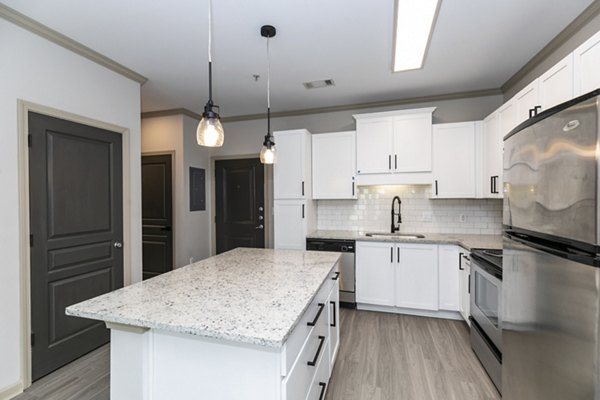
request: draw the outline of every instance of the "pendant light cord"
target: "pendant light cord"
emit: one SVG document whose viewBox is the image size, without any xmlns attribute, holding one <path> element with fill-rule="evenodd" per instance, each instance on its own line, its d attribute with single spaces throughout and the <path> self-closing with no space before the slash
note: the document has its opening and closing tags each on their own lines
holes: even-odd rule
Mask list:
<svg viewBox="0 0 600 400">
<path fill-rule="evenodd" d="M 268 124 L 267 135 L 269 136 L 271 135 L 270 120 L 270 59 L 269 42 L 270 38 L 271 37 L 267 36 L 267 68 L 268 66 L 267 73 L 267 120 Z"/>
<path fill-rule="evenodd" d="M 208 52 L 209 68 L 208 66 L 209 72 L 209 101 L 212 105 L 212 56 L 211 52 L 212 46 L 212 0 L 209 0 L 208 14 Z"/>
</svg>

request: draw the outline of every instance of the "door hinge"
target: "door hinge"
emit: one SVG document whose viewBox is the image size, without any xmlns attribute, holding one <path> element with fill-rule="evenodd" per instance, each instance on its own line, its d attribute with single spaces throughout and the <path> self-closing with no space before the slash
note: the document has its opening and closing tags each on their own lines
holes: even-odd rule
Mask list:
<svg viewBox="0 0 600 400">
<path fill-rule="evenodd" d="M 31 336 L 31 346 L 32 348 L 35 344 L 35 335 L 32 331 Z"/>
<path fill-rule="evenodd" d="M 28 134 L 28 138 L 27 139 L 28 143 L 28 147 L 32 147 L 32 135 L 30 134 Z"/>
<path fill-rule="evenodd" d="M 34 240 L 33 238 L 33 234 L 30 234 L 29 241 L 30 239 L 30 247 L 33 247 Z"/>
</svg>

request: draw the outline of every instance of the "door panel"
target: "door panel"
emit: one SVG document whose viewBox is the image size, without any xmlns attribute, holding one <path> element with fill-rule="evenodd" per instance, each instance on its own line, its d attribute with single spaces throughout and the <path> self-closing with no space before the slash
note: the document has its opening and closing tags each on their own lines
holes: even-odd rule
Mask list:
<svg viewBox="0 0 600 400">
<path fill-rule="evenodd" d="M 402 307 L 438 311 L 438 249 L 437 245 L 397 245 L 397 252 L 399 248 L 400 258 L 395 275 L 396 283 L 396 289 L 395 306 Z"/>
<path fill-rule="evenodd" d="M 357 130 L 356 145 L 357 159 L 356 163 L 357 173 L 361 174 L 378 173 L 390 173 L 392 170 L 392 147 L 393 128 L 391 118 L 373 118 L 375 119 L 357 120 Z"/>
<path fill-rule="evenodd" d="M 432 117 L 431 113 L 424 114 L 398 117 L 393 117 L 393 153 L 392 168 L 397 172 L 407 172 L 432 171 Z"/>
<path fill-rule="evenodd" d="M 143 279 L 147 279 L 172 270 L 173 266 L 172 202 L 172 155 L 148 155 L 142 157 L 142 217 L 143 263 Z"/>
<path fill-rule="evenodd" d="M 274 231 L 277 232 L 274 239 L 274 245 L 275 249 L 306 250 L 306 229 L 307 224 L 306 215 L 306 210 L 307 202 L 303 200 L 276 200 L 274 203 Z"/>
<path fill-rule="evenodd" d="M 32 376 L 35 380 L 109 341 L 109 332 L 101 322 L 65 316 L 64 310 L 68 306 L 123 286 L 123 250 L 114 246 L 114 242 L 122 242 L 123 219 L 122 190 L 122 150 L 121 135 L 116 133 L 34 113 L 29 113 L 29 130 L 31 145 L 29 155 L 31 259 Z"/>
<path fill-rule="evenodd" d="M 216 220 L 217 254 L 239 247 L 264 248 L 265 243 L 264 234 L 264 168 L 259 159 L 251 159 L 227 160 L 219 160 L 215 162 L 216 189 Z"/>
<path fill-rule="evenodd" d="M 360 303 L 376 305 L 394 306 L 394 293 L 395 283 L 394 279 L 395 273 L 394 269 L 397 264 L 394 262 L 395 252 L 395 246 L 391 243 L 357 242 L 356 247 L 356 301 Z"/>
</svg>

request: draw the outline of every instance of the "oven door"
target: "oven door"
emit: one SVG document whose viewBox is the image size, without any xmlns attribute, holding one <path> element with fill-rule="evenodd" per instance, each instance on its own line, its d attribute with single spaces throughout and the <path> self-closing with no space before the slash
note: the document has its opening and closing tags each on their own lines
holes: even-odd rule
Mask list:
<svg viewBox="0 0 600 400">
<path fill-rule="evenodd" d="M 502 349 L 502 328 L 501 324 L 502 300 L 502 281 L 486 271 L 479 265 L 479 261 L 472 257 L 471 262 L 471 295 L 470 302 L 471 314 L 484 332 L 501 353 Z"/>
</svg>

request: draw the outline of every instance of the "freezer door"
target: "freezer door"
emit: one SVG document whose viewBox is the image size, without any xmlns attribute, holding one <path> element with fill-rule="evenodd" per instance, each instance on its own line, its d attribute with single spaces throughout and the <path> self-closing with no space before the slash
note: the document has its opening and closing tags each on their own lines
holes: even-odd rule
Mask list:
<svg viewBox="0 0 600 400">
<path fill-rule="evenodd" d="M 504 147 L 504 177 L 505 187 L 503 220 L 505 225 L 591 244 L 598 244 L 596 207 L 597 187 L 598 107 L 598 97 L 593 97 L 547 117 L 507 138 Z"/>
<path fill-rule="evenodd" d="M 574 262 L 533 248 L 520 242 L 505 238 L 503 258 L 503 308 L 502 323 L 503 356 L 502 377 L 503 398 L 510 400 L 536 399 L 553 400 L 578 399 L 597 399 L 598 357 L 599 268 Z"/>
</svg>

